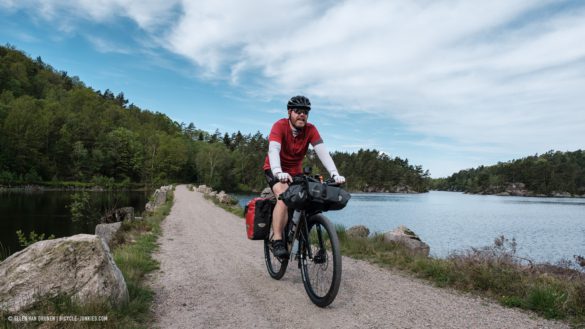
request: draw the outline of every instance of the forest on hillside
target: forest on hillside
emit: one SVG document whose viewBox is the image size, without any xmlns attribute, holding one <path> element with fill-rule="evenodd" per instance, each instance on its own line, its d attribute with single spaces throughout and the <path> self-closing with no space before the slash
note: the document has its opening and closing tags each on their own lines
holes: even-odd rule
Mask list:
<svg viewBox="0 0 585 329">
<path fill-rule="evenodd" d="M 573 152 L 550 151 L 544 154 L 531 156 L 491 166 L 481 166 L 477 168 L 460 171 L 447 178 L 433 180 L 433 188 L 438 190 L 461 191 L 472 193 L 492 194 L 505 193 L 518 193 L 524 195 L 541 195 L 546 196 L 568 194 L 575 196 L 580 195 L 585 195 L 585 151 L 578 150 Z"/>
<path fill-rule="evenodd" d="M 93 89 L 65 71 L 58 71 L 38 57 L 34 60 L 8 44 L 0 48 L 0 185 L 14 185 L 68 182 L 81 182 L 106 187 L 121 187 L 154 186 L 171 182 L 188 182 L 205 184 L 228 191 L 245 191 L 260 190 L 266 185 L 261 167 L 267 151 L 268 140 L 260 132 L 248 133 L 207 132 L 196 128 L 194 123 L 177 123 L 163 113 L 142 109 L 128 101 L 122 92 L 115 94 L 109 90 L 102 91 Z M 376 150 L 361 150 L 356 153 L 334 152 L 332 155 L 340 171 L 348 180 L 348 188 L 355 191 L 427 191 L 430 184 L 429 173 L 420 166 L 409 164 L 407 159 L 393 158 Z M 306 160 L 307 164 L 321 168 L 311 151 Z"/>
</svg>

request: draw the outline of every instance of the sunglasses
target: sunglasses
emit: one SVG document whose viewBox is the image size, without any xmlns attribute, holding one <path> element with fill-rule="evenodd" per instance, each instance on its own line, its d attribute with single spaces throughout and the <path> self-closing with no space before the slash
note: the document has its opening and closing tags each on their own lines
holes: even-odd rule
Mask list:
<svg viewBox="0 0 585 329">
<path fill-rule="evenodd" d="M 297 114 L 303 114 L 307 115 L 309 114 L 309 110 L 308 109 L 300 108 L 293 108 L 292 110 Z"/>
</svg>

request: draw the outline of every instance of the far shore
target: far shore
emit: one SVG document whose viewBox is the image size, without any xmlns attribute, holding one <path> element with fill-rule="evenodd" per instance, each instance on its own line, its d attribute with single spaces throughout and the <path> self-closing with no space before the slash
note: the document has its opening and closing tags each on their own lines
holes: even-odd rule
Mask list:
<svg viewBox="0 0 585 329">
<path fill-rule="evenodd" d="M 96 185 L 81 183 L 70 184 L 64 183 L 65 184 L 45 185 L 30 184 L 28 185 L 0 185 L 0 192 L 39 192 L 62 191 L 82 191 L 95 192 L 118 191 L 145 191 L 150 190 L 144 186 L 136 186 L 114 187 L 104 187 Z"/>
</svg>

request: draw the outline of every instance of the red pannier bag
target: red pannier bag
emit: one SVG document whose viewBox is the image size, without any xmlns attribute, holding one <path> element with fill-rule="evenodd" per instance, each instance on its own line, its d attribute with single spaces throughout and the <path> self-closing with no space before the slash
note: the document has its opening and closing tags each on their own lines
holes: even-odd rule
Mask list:
<svg viewBox="0 0 585 329">
<path fill-rule="evenodd" d="M 246 224 L 246 230 L 248 239 L 255 240 L 262 240 L 269 237 L 270 227 L 273 209 L 276 201 L 272 198 L 263 198 L 257 197 L 248 202 L 244 209 Z"/>
</svg>

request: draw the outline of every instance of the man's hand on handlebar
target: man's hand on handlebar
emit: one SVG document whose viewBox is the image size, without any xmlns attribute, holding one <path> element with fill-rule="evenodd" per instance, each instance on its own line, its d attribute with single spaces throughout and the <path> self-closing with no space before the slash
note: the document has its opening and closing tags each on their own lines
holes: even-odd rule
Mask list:
<svg viewBox="0 0 585 329">
<path fill-rule="evenodd" d="M 287 173 L 281 172 L 276 174 L 278 180 L 283 183 L 292 182 L 294 182 L 293 181 L 292 177 Z"/>
<path fill-rule="evenodd" d="M 336 174 L 332 176 L 333 181 L 337 184 L 344 184 L 346 180 L 345 181 L 345 177 L 337 174 Z"/>
</svg>

